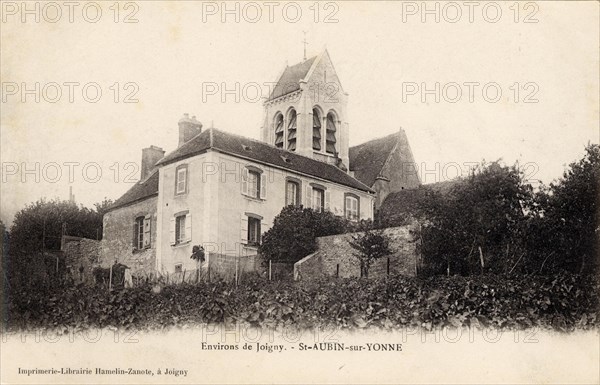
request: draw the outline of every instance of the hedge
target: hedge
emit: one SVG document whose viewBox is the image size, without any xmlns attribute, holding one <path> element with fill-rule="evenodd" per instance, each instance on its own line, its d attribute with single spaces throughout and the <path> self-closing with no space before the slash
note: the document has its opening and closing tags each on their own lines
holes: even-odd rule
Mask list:
<svg viewBox="0 0 600 385">
<path fill-rule="evenodd" d="M 260 327 L 276 327 L 293 325 L 299 328 L 336 327 L 351 329 L 372 327 L 391 330 L 406 327 L 422 327 L 426 328 L 475 326 L 505 329 L 518 329 L 536 327 L 566 331 L 598 327 L 598 297 L 600 282 L 597 277 L 565 274 L 553 276 L 531 276 L 509 277 L 496 276 L 415 278 L 397 276 L 384 279 L 335 279 L 312 282 L 270 282 L 258 277 L 247 280 L 239 288 L 224 282 L 200 283 L 196 285 L 158 286 L 146 286 L 109 292 L 93 287 L 74 287 L 57 289 L 44 293 L 12 293 L 8 301 L 3 323 L 10 329 L 26 329 L 39 328 L 84 330 L 90 328 L 118 327 L 149 330 L 207 323 L 238 323 Z"/>
</svg>

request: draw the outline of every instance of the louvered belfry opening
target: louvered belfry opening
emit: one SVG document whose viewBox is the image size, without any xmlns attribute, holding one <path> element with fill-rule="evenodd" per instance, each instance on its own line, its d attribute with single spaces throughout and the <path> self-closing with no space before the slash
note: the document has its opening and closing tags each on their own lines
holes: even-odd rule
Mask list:
<svg viewBox="0 0 600 385">
<path fill-rule="evenodd" d="M 326 133 L 326 152 L 330 154 L 336 154 L 336 116 L 331 112 L 327 114 Z"/>
<path fill-rule="evenodd" d="M 278 113 L 275 118 L 275 146 L 279 148 L 283 148 L 284 146 L 284 121 L 282 113 Z"/>
<path fill-rule="evenodd" d="M 321 151 L 321 115 L 319 111 L 315 108 L 312 112 L 313 112 L 313 144 L 312 146 L 313 150 Z"/>
<path fill-rule="evenodd" d="M 296 112 L 293 108 L 289 113 L 288 118 L 288 151 L 295 151 L 296 149 L 297 126 L 297 116 Z"/>
</svg>

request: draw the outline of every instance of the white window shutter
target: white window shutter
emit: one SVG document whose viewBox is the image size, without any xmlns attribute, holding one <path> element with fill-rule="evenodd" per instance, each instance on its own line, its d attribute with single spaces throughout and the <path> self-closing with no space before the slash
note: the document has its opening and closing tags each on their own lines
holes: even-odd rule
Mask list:
<svg viewBox="0 0 600 385">
<path fill-rule="evenodd" d="M 248 169 L 244 167 L 242 170 L 241 177 L 242 178 L 241 183 L 242 194 L 247 195 L 248 195 Z"/>
<path fill-rule="evenodd" d="M 261 227 L 259 237 L 259 242 L 263 243 L 262 242 L 262 237 L 265 232 L 268 231 L 269 226 L 267 222 L 261 221 Z"/>
<path fill-rule="evenodd" d="M 324 209 L 326 210 L 330 210 L 330 193 L 329 191 L 325 191 L 324 194 L 324 198 L 325 200 L 324 205 Z"/>
<path fill-rule="evenodd" d="M 240 238 L 242 243 L 247 243 L 248 241 L 248 219 L 246 215 L 242 213 L 241 217 L 241 221 Z"/>
<path fill-rule="evenodd" d="M 171 245 L 175 245 L 176 243 L 176 234 L 175 227 L 176 225 L 175 218 L 171 218 L 170 221 L 170 243 Z"/>
<path fill-rule="evenodd" d="M 190 213 L 186 214 L 185 223 L 185 240 L 187 241 L 191 241 L 192 237 L 192 217 Z"/>
<path fill-rule="evenodd" d="M 151 246 L 151 216 L 148 216 L 144 218 L 143 227 L 144 232 L 143 235 L 143 246 L 146 248 Z"/>
<path fill-rule="evenodd" d="M 312 188 L 309 184 L 306 188 L 306 195 L 305 199 L 306 205 L 305 203 L 305 208 L 313 208 L 312 195 Z"/>
<path fill-rule="evenodd" d="M 262 173 L 260 177 L 260 199 L 266 199 L 267 191 L 266 192 L 267 186 L 267 175 L 264 173 Z"/>
</svg>

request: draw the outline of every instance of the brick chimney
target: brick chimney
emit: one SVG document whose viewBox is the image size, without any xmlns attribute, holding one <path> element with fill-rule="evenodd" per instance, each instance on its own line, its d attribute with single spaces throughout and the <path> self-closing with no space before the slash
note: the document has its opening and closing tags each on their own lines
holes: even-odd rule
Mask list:
<svg viewBox="0 0 600 385">
<path fill-rule="evenodd" d="M 178 124 L 179 128 L 179 138 L 178 147 L 180 147 L 189 140 L 197 135 L 201 132 L 202 123 L 197 120 L 195 115 L 191 119 L 188 113 L 185 113 L 183 117 L 179 120 Z"/>
<path fill-rule="evenodd" d="M 162 148 L 155 146 L 151 145 L 150 147 L 142 149 L 141 175 L 140 181 L 144 180 L 149 176 L 155 165 L 158 161 L 164 157 L 165 152 Z"/>
</svg>

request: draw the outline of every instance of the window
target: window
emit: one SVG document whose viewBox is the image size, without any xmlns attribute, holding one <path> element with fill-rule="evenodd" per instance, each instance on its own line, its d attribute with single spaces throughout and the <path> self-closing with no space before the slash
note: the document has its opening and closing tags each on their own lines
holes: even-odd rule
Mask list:
<svg viewBox="0 0 600 385">
<path fill-rule="evenodd" d="M 296 112 L 293 108 L 288 115 L 288 144 L 287 149 L 290 151 L 295 151 L 296 149 L 297 124 L 297 116 Z"/>
<path fill-rule="evenodd" d="M 299 205 L 300 203 L 300 183 L 296 181 L 288 180 L 286 183 L 286 206 L 293 205 Z"/>
<path fill-rule="evenodd" d="M 140 216 L 135 219 L 133 226 L 133 247 L 138 250 L 151 247 L 150 238 L 151 214 L 146 216 Z"/>
<path fill-rule="evenodd" d="M 323 189 L 319 188 L 313 187 L 312 191 L 313 201 L 313 210 L 314 210 L 318 212 L 323 212 L 325 209 L 325 192 Z"/>
<path fill-rule="evenodd" d="M 347 193 L 345 196 L 345 211 L 344 209 L 346 219 L 353 221 L 357 221 L 359 218 L 359 198 L 352 194 Z"/>
<path fill-rule="evenodd" d="M 252 246 L 256 246 L 260 244 L 261 238 L 262 230 L 268 226 L 262 222 L 263 217 L 259 215 L 251 213 L 245 213 L 241 214 L 241 242 L 246 245 Z"/>
<path fill-rule="evenodd" d="M 330 154 L 336 154 L 336 119 L 335 115 L 331 112 L 327 113 L 326 136 L 326 152 Z"/>
<path fill-rule="evenodd" d="M 144 217 L 139 217 L 135 219 L 134 228 L 133 246 L 137 249 L 142 249 L 144 246 Z"/>
<path fill-rule="evenodd" d="M 248 174 L 248 195 L 255 198 L 259 198 L 260 196 L 260 175 L 258 172 L 254 171 L 249 171 Z"/>
<path fill-rule="evenodd" d="M 177 167 L 176 172 L 176 179 L 175 194 L 177 195 L 186 193 L 187 189 L 187 165 L 181 165 Z"/>
<path fill-rule="evenodd" d="M 261 228 L 261 223 L 260 219 L 253 217 L 248 217 L 248 233 L 247 237 L 249 245 L 260 245 Z"/>
<path fill-rule="evenodd" d="M 275 146 L 279 148 L 283 148 L 284 146 L 284 126 L 283 115 L 280 113 L 278 113 L 275 118 Z"/>
<path fill-rule="evenodd" d="M 171 218 L 170 229 L 170 244 L 175 245 L 190 242 L 192 234 L 191 228 L 192 222 L 191 215 L 186 211 L 175 214 L 173 218 Z"/>
<path fill-rule="evenodd" d="M 321 151 L 321 115 L 318 109 L 314 108 L 312 112 L 313 112 L 313 144 L 312 146 L 313 150 Z"/>
<path fill-rule="evenodd" d="M 242 181 L 242 194 L 257 199 L 266 199 L 266 192 L 267 186 L 266 174 L 262 170 L 257 167 L 250 165 L 243 168 Z"/>
<path fill-rule="evenodd" d="M 175 273 L 180 273 L 184 270 L 182 270 L 183 267 L 181 263 L 177 264 L 175 264 L 175 270 L 174 268 Z"/>
<path fill-rule="evenodd" d="M 186 218 L 185 214 L 180 216 L 176 217 L 176 242 L 178 243 L 182 243 L 186 238 L 185 226 L 186 224 Z"/>
</svg>

